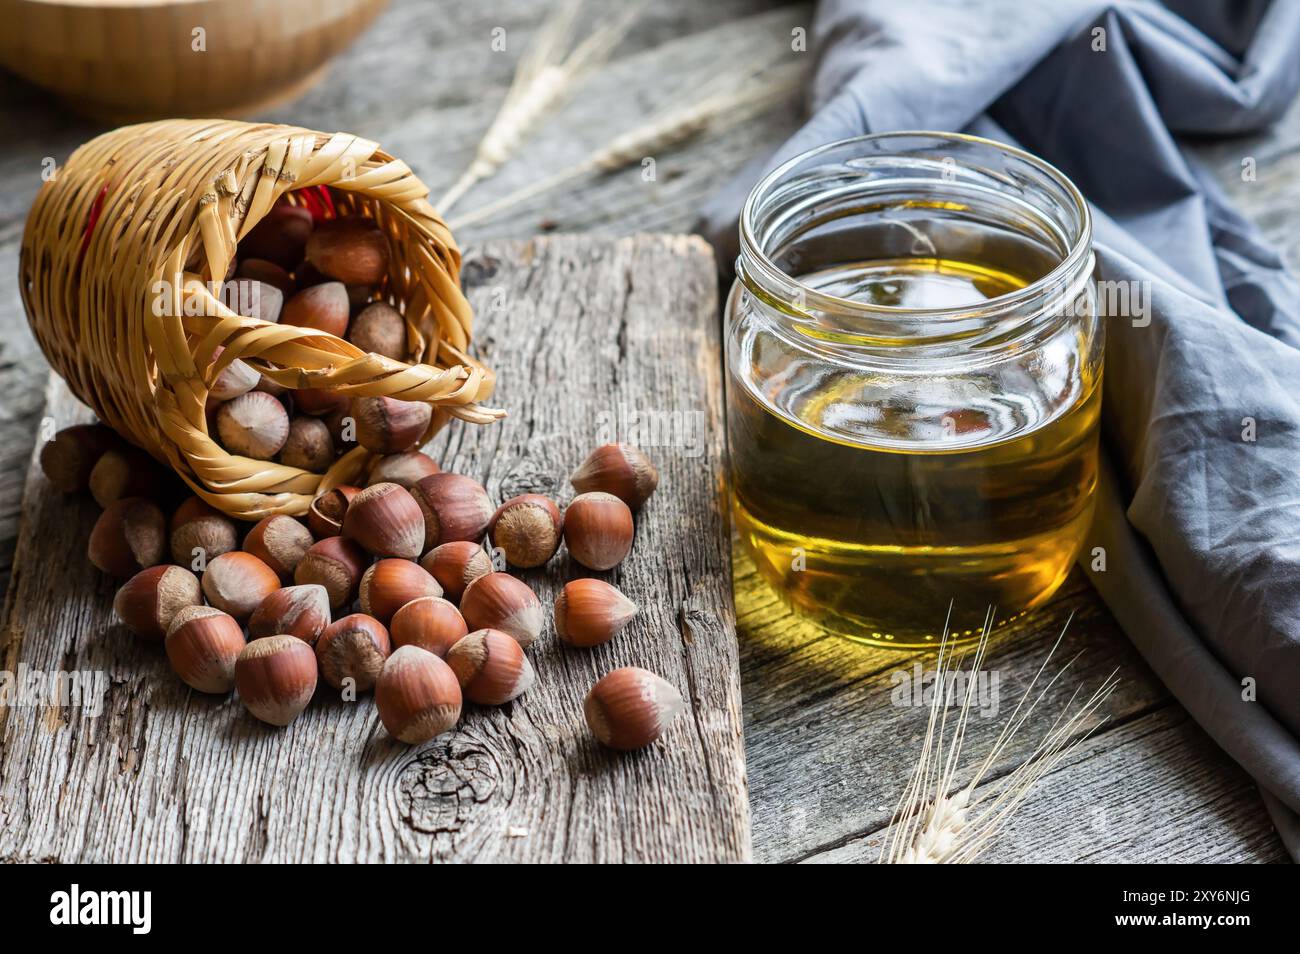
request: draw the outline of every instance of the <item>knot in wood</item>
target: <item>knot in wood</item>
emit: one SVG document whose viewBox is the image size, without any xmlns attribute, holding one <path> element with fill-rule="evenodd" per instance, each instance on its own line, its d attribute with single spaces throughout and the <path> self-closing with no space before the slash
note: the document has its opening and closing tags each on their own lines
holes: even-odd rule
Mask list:
<svg viewBox="0 0 1300 954">
<path fill-rule="evenodd" d="M 467 289 L 481 285 L 492 279 L 497 275 L 499 267 L 499 260 L 475 250 L 471 250 L 467 252 L 462 265 L 461 279 L 463 288 Z"/>
<path fill-rule="evenodd" d="M 412 829 L 425 834 L 456 833 L 469 826 L 472 818 L 484 811 L 479 806 L 492 800 L 502 786 L 501 765 L 489 752 L 470 743 L 460 741 L 423 750 L 402 770 L 397 786 L 399 814 L 403 822 Z"/>
<path fill-rule="evenodd" d="M 508 473 L 502 477 L 499 487 L 501 499 L 506 500 L 521 494 L 532 493 L 545 495 L 558 501 L 568 485 L 568 473 L 567 460 L 560 456 L 547 453 L 547 448 L 535 441 L 525 452 L 526 456 L 514 463 Z"/>
</svg>

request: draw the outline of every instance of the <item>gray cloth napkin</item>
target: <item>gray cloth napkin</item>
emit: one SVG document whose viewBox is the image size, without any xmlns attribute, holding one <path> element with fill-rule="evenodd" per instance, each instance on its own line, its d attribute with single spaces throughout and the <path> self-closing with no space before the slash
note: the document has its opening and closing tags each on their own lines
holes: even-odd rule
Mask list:
<svg viewBox="0 0 1300 954">
<path fill-rule="evenodd" d="M 984 2 L 821 0 L 812 29 L 817 62 L 809 121 L 777 154 L 713 200 L 702 227 L 726 264 L 735 260 L 737 209 L 762 170 L 819 144 L 863 133 L 910 129 L 965 131 L 1020 145 L 1052 162 L 1074 180 L 1093 205 L 1101 280 L 1150 282 L 1150 321 L 1107 318 L 1103 432 L 1107 458 L 1091 546 L 1106 547 L 1106 569 L 1090 576 L 1120 624 L 1163 682 L 1213 738 L 1254 777 L 1290 854 L 1300 861 L 1300 288 L 1279 259 L 1179 145 L 1180 136 L 1237 134 L 1258 129 L 1282 115 L 1300 86 L 1300 4 L 1293 1 L 1121 3 L 1092 0 L 991 0 Z"/>
</svg>

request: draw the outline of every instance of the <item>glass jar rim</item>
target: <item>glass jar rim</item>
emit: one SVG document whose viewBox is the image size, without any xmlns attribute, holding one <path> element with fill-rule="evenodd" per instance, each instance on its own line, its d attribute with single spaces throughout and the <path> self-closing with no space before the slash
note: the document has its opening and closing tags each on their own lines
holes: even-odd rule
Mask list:
<svg viewBox="0 0 1300 954">
<path fill-rule="evenodd" d="M 740 254 L 736 275 L 742 276 L 750 272 L 752 266 L 773 285 L 792 289 L 791 297 L 844 314 L 878 317 L 906 318 L 910 317 L 949 318 L 971 317 L 1016 308 L 1039 297 L 1052 288 L 1070 288 L 1091 258 L 1092 217 L 1086 200 L 1068 176 L 1047 161 L 1023 149 L 983 137 L 961 133 L 921 130 L 905 130 L 867 134 L 829 142 L 789 158 L 763 177 L 751 191 L 744 204 L 739 222 Z M 1070 198 L 1078 225 L 1068 237 L 1068 251 L 1050 271 L 1020 288 L 975 304 L 933 308 L 921 308 L 883 305 L 831 295 L 803 283 L 776 264 L 758 239 L 756 221 L 760 204 L 797 167 L 820 156 L 859 144 L 901 140 L 909 138 L 985 147 L 1025 163 Z"/>
</svg>

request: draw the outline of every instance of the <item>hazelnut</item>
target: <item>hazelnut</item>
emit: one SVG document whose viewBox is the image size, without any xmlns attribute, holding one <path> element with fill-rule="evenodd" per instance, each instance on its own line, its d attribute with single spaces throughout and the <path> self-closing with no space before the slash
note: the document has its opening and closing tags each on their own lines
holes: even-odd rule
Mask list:
<svg viewBox="0 0 1300 954">
<path fill-rule="evenodd" d="M 652 462 L 638 449 L 626 444 L 615 443 L 604 445 L 593 451 L 571 478 L 571 484 L 580 494 L 597 491 L 608 493 L 620 498 L 633 510 L 640 508 L 656 489 L 658 482 L 658 473 Z"/>
<path fill-rule="evenodd" d="M 367 615 L 358 613 L 345 616 L 325 628 L 316 643 L 315 651 L 322 678 L 337 690 L 351 687 L 362 693 L 374 687 L 390 651 L 389 631 L 378 621 Z"/>
<path fill-rule="evenodd" d="M 306 259 L 323 274 L 350 285 L 376 285 L 386 276 L 389 259 L 389 246 L 387 238 L 371 219 L 358 216 L 334 219 L 321 223 L 308 240 L 306 248 Z"/>
<path fill-rule="evenodd" d="M 180 566 L 160 565 L 139 571 L 119 589 L 114 600 L 114 609 L 120 619 L 136 633 L 148 639 L 161 641 L 175 615 L 183 608 L 203 603 L 198 577 Z"/>
<path fill-rule="evenodd" d="M 210 604 L 242 621 L 247 619 L 265 598 L 280 587 L 280 580 L 276 573 L 254 555 L 234 550 L 218 556 L 208 564 L 202 579 L 202 588 Z"/>
<path fill-rule="evenodd" d="M 146 568 L 162 563 L 165 559 L 166 545 L 165 521 L 161 511 L 152 501 L 134 497 L 128 497 L 112 503 L 101 513 L 91 532 L 88 545 L 88 558 L 94 566 L 111 576 L 127 578 Z"/>
<path fill-rule="evenodd" d="M 436 546 L 421 559 L 421 564 L 442 586 L 446 598 L 459 602 L 468 584 L 493 571 L 491 559 L 478 543 L 471 541 L 454 541 Z"/>
<path fill-rule="evenodd" d="M 347 290 L 341 282 L 330 281 L 305 288 L 293 295 L 285 304 L 280 316 L 280 324 L 314 329 L 342 338 L 348 329 L 350 311 Z"/>
<path fill-rule="evenodd" d="M 611 494 L 603 492 L 588 492 L 576 496 L 565 510 L 563 534 L 571 556 L 581 565 L 596 571 L 608 570 L 620 563 L 628 554 L 631 548 L 634 534 L 634 524 L 631 511 L 625 502 Z"/>
<path fill-rule="evenodd" d="M 485 489 L 476 481 L 463 475 L 448 473 L 437 473 L 417 481 L 411 492 L 423 514 L 424 524 L 424 551 L 448 542 L 457 541 L 481 541 L 495 510 Z"/>
<path fill-rule="evenodd" d="M 328 591 L 331 610 L 338 610 L 350 604 L 355 598 L 360 579 L 368 560 L 366 554 L 355 541 L 339 536 L 322 539 L 310 547 L 295 571 L 294 578 L 296 584 L 320 583 Z"/>
<path fill-rule="evenodd" d="M 396 612 L 411 601 L 422 597 L 442 595 L 442 588 L 430 574 L 417 564 L 404 559 L 381 559 L 364 572 L 359 587 L 359 598 L 362 611 L 373 616 L 386 625 L 390 622 Z"/>
<path fill-rule="evenodd" d="M 297 416 L 291 420 L 288 437 L 280 453 L 280 463 L 312 472 L 322 472 L 333 462 L 334 456 L 333 442 L 328 426 L 318 418 L 307 416 Z"/>
<path fill-rule="evenodd" d="M 240 624 L 230 615 L 210 606 L 194 605 L 180 610 L 174 617 L 165 637 L 165 650 L 174 672 L 190 687 L 205 693 L 225 693 L 234 688 L 236 661 L 247 644 Z"/>
<path fill-rule="evenodd" d="M 287 394 L 291 389 L 278 383 L 265 374 L 261 374 L 256 388 L 254 389 L 271 395 L 275 397 L 280 398 Z"/>
<path fill-rule="evenodd" d="M 276 514 L 264 518 L 254 525 L 245 538 L 243 548 L 247 552 L 257 557 L 283 580 L 292 578 L 294 572 L 313 542 L 313 535 L 298 519 L 282 514 Z"/>
<path fill-rule="evenodd" d="M 535 673 L 518 642 L 506 633 L 491 629 L 482 629 L 468 634 L 451 647 L 445 658 L 459 682 L 464 698 L 483 705 L 500 705 L 515 699 L 531 687 L 535 678 Z"/>
<path fill-rule="evenodd" d="M 360 492 L 359 488 L 345 485 L 340 485 L 318 495 L 310 505 L 307 519 L 310 530 L 318 539 L 340 535 L 345 514 L 352 499 Z"/>
<path fill-rule="evenodd" d="M 589 692 L 584 703 L 584 715 L 591 730 L 602 743 L 614 749 L 627 750 L 641 748 L 655 741 L 685 706 L 682 696 L 675 687 L 654 673 L 635 667 L 625 667 L 613 671 L 598 681 Z"/>
<path fill-rule="evenodd" d="M 235 273 L 237 278 L 249 279 L 274 287 L 280 291 L 283 297 L 287 298 L 297 289 L 290 272 L 270 260 L 255 258 L 247 258 L 240 262 Z"/>
<path fill-rule="evenodd" d="M 235 664 L 235 684 L 244 706 L 259 720 L 277 726 L 287 726 L 305 709 L 315 692 L 317 681 L 317 662 L 313 649 L 306 643 L 292 635 L 280 634 L 249 642 L 240 653 Z"/>
<path fill-rule="evenodd" d="M 314 416 L 324 416 L 340 410 L 346 410 L 350 403 L 350 399 L 347 395 L 331 389 L 311 388 L 295 389 L 293 393 L 295 408 L 302 413 Z"/>
<path fill-rule="evenodd" d="M 434 596 L 425 596 L 408 602 L 394 614 L 389 628 L 394 647 L 414 645 L 440 656 L 445 656 L 449 648 L 468 633 L 468 628 L 456 607 L 445 599 Z"/>
<path fill-rule="evenodd" d="M 267 595 L 250 617 L 248 627 L 250 640 L 281 634 L 292 635 L 310 644 L 315 644 L 321 633 L 330 622 L 330 605 L 329 596 L 324 586 L 317 584 L 303 584 L 281 588 Z"/>
<path fill-rule="evenodd" d="M 260 460 L 270 460 L 284 445 L 289 435 L 289 418 L 281 402 L 271 395 L 258 391 L 252 391 L 221 405 L 216 414 L 217 429 L 222 444 L 228 452 Z"/>
<path fill-rule="evenodd" d="M 482 629 L 498 629 L 512 636 L 525 648 L 531 645 L 540 634 L 543 624 L 543 612 L 539 599 L 528 585 L 506 573 L 495 572 L 484 575 L 468 585 L 461 600 L 460 611 L 471 631 Z"/>
<path fill-rule="evenodd" d="M 238 546 L 238 530 L 233 520 L 215 509 L 196 495 L 185 500 L 173 514 L 170 524 L 170 550 L 173 563 L 201 571 L 207 563 L 216 557 L 233 550 Z"/>
<path fill-rule="evenodd" d="M 368 476 L 368 484 L 384 482 L 395 483 L 409 490 L 420 479 L 439 472 L 439 468 L 433 460 L 420 451 L 408 451 L 377 457 L 371 467 Z"/>
<path fill-rule="evenodd" d="M 391 483 L 378 483 L 361 490 L 350 502 L 343 519 L 343 535 L 356 541 L 372 554 L 414 560 L 423 552 L 424 521 L 419 507 L 406 489 Z"/>
<path fill-rule="evenodd" d="M 348 334 L 349 341 L 361 350 L 386 356 L 395 360 L 403 360 L 408 356 L 405 320 L 399 312 L 387 303 L 375 302 L 363 308 L 353 321 Z"/>
<path fill-rule="evenodd" d="M 105 508 L 115 501 L 130 497 L 154 498 L 160 495 L 164 485 L 164 474 L 160 466 L 150 455 L 135 447 L 128 446 L 108 449 L 99 457 L 91 471 L 88 483 L 91 494 L 98 505 Z"/>
<path fill-rule="evenodd" d="M 355 419 L 351 416 L 350 405 L 327 414 L 322 419 L 326 424 L 330 432 L 334 445 L 339 453 L 345 453 L 357 447 Z"/>
<path fill-rule="evenodd" d="M 559 509 L 549 498 L 536 494 L 523 494 L 508 500 L 497 509 L 491 519 L 488 530 L 491 544 L 501 550 L 509 564 L 522 568 L 532 568 L 544 565 L 557 550 L 561 539 L 562 519 Z"/>
<path fill-rule="evenodd" d="M 462 696 L 455 674 L 439 656 L 413 645 L 405 645 L 394 650 L 385 663 L 376 684 L 375 698 L 380 718 L 387 731 L 395 738 L 409 744 L 423 743 L 454 727 L 460 716 Z"/>
<path fill-rule="evenodd" d="M 304 207 L 278 203 L 240 240 L 238 249 L 241 257 L 267 260 L 287 270 L 293 271 L 303 260 L 307 241 L 313 230 L 313 220 L 310 212 Z"/>
<path fill-rule="evenodd" d="M 377 453 L 392 454 L 412 449 L 420 442 L 431 421 L 433 409 L 426 403 L 397 400 L 389 397 L 380 396 L 353 398 L 349 412 L 355 423 L 357 442 L 367 449 Z"/>
<path fill-rule="evenodd" d="M 588 647 L 600 645 L 613 639 L 637 613 L 638 607 L 615 587 L 599 579 L 583 578 L 568 582 L 554 604 L 554 619 L 557 636 L 570 645 L 580 647 Z"/>
<path fill-rule="evenodd" d="M 260 282 L 251 282 L 256 290 L 253 300 L 254 306 L 252 317 L 268 323 L 278 323 L 285 299 L 285 293 L 272 284 Z"/>
<path fill-rule="evenodd" d="M 111 429 L 102 424 L 74 425 L 61 430 L 40 449 L 40 464 L 47 478 L 56 489 L 64 493 L 74 493 L 88 491 L 91 472 L 101 456 L 108 450 L 120 448 L 122 444 L 121 438 Z"/>
<path fill-rule="evenodd" d="M 262 375 L 241 359 L 235 359 L 218 374 L 208 393 L 209 399 L 217 401 L 227 401 L 253 390 L 259 383 Z M 219 346 L 214 353 L 213 358 L 214 362 L 219 358 L 225 347 Z"/>
<path fill-rule="evenodd" d="M 277 287 L 271 284 L 245 278 L 235 280 L 223 298 L 228 299 L 225 303 L 236 313 L 268 323 L 275 323 L 279 321 L 284 303 L 284 293 Z"/>
</svg>

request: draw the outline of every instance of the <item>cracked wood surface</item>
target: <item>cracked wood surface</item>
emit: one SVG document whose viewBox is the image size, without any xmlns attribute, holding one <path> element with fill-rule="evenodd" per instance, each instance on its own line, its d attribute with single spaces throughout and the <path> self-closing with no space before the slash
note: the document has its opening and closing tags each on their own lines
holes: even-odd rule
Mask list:
<svg viewBox="0 0 1300 954">
<path fill-rule="evenodd" d="M 1061 625 L 1074 613 L 1064 650 L 1088 649 L 1066 684 L 1089 687 L 1118 665 L 1125 683 L 1106 710 L 1112 721 L 1047 779 L 1016 820 L 1013 841 L 1000 841 L 989 853 L 990 860 L 1271 861 L 1286 857 L 1250 780 L 1190 721 L 1137 656 L 1086 580 L 1076 572 L 1049 606 L 999 640 L 989 664 L 1002 671 L 1005 699 L 1025 680 Z M 866 650 L 810 632 L 785 612 L 737 551 L 740 653 L 755 857 L 767 861 L 859 861 L 873 858 L 924 726 L 923 712 L 888 705 L 891 674 L 912 666 L 913 658 Z M 438 195 L 463 169 L 508 87 L 516 56 L 546 14 L 537 0 L 496 0 L 441 7 L 435 19 L 421 0 L 394 0 L 372 29 L 334 62 L 325 80 L 297 101 L 258 118 L 357 132 L 403 157 Z M 650 5 L 615 57 L 530 139 L 524 154 L 462 200 L 464 212 L 575 161 L 639 119 L 716 75 L 720 58 L 747 63 L 788 45 L 791 28 L 810 25 L 810 7 L 759 0 L 661 0 Z M 18 241 L 45 156 L 63 160 L 76 145 L 103 130 L 68 113 L 44 94 L 0 73 L 0 176 L 0 395 L 0 582 L 7 572 L 16 539 L 26 471 L 44 398 L 46 367 L 27 330 L 16 287 Z M 499 237 L 527 237 L 553 229 L 628 234 L 640 231 L 689 232 L 704 201 L 754 157 L 768 155 L 801 121 L 791 106 L 752 118 L 716 135 L 698 137 L 657 156 L 657 181 L 643 181 L 639 168 L 580 180 L 458 235 L 465 245 Z M 1300 266 L 1300 231 L 1294 228 L 1300 167 L 1300 107 L 1260 135 L 1199 145 L 1194 150 L 1294 267 Z M 83 643 L 94 625 L 102 628 L 111 592 L 76 563 L 65 570 L 78 589 L 93 593 L 97 609 L 41 608 L 31 616 L 32 628 L 76 627 Z M 459 781 L 429 772 L 409 786 L 411 811 L 420 826 L 435 828 L 449 800 L 438 794 Z M 86 751 L 116 739 L 140 738 L 150 725 L 139 707 L 123 709 L 80 742 Z M 63 837 L 93 843 L 127 822 L 103 819 L 87 832 Z M 509 30 L 510 49 L 491 53 L 486 39 L 498 25 Z M 220 781 L 212 780 L 191 798 L 230 800 Z M 0 789 L 0 833 L 15 817 Z M 131 810 L 147 814 L 167 791 L 162 788 Z M 1241 159 L 1257 160 L 1258 178 L 1242 179 Z M 251 810 L 262 817 L 276 802 L 264 793 Z M 357 791 L 339 791 L 330 801 L 358 805 Z M 119 680 L 132 671 L 126 659 L 112 662 Z M 1006 772 L 1025 751 L 1021 745 L 998 768 Z M 422 64 L 419 83 L 411 81 L 411 63 Z M 261 821 L 262 845 L 276 841 Z M 180 840 L 215 836 L 181 832 Z M 139 771 L 128 753 L 121 764 Z"/>
<path fill-rule="evenodd" d="M 522 699 L 501 708 L 468 706 L 460 728 L 418 748 L 393 742 L 382 729 L 369 695 L 347 704 L 325 689 L 305 714 L 284 731 L 261 725 L 232 698 L 191 693 L 170 672 L 164 655 L 114 623 L 111 584 L 83 559 L 94 503 L 57 494 L 33 467 L 5 625 L 4 669 L 103 671 L 111 682 L 98 719 L 76 706 L 0 711 L 0 859 L 28 861 L 743 861 L 751 855 L 726 513 L 720 498 L 723 441 L 715 266 L 708 245 L 693 237 L 652 236 L 622 239 L 563 237 L 489 244 L 468 256 L 464 275 L 478 318 L 478 352 L 499 374 L 498 400 L 511 416 L 489 427 L 454 424 L 427 448 L 444 469 L 475 475 L 496 499 L 531 491 L 568 499 L 567 477 L 592 447 L 657 414 L 686 428 L 659 431 L 666 444 L 646 447 L 661 469 L 660 489 L 638 516 L 637 538 L 630 559 L 606 575 L 642 608 L 620 638 L 594 650 L 566 649 L 548 632 L 530 652 L 538 682 Z M 680 688 L 689 706 L 658 744 L 640 753 L 614 754 L 595 743 L 582 718 L 582 697 L 599 676 L 623 664 L 648 667 Z M 525 576 L 548 608 L 565 581 L 585 573 L 563 555 Z M 58 379 L 51 380 L 47 413 L 63 424 L 88 416 Z"/>
</svg>

